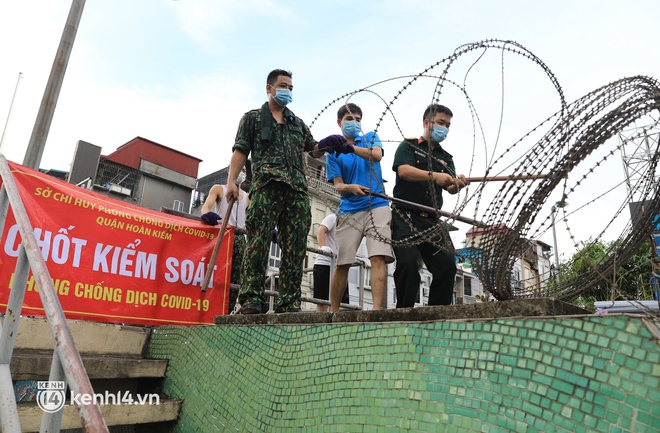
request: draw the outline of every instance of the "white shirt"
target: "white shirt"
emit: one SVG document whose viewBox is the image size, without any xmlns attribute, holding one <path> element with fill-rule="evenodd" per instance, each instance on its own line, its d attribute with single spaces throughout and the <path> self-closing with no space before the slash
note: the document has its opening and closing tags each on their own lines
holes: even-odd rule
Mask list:
<svg viewBox="0 0 660 433">
<path fill-rule="evenodd" d="M 245 229 L 246 207 L 246 201 L 247 193 L 240 191 L 239 195 L 243 196 L 238 201 L 234 203 L 227 225 L 241 229 Z M 223 195 L 218 206 L 218 202 L 214 203 L 213 210 L 215 212 L 223 218 L 225 217 L 227 211 L 228 205 L 226 198 L 226 190 L 225 185 L 220 185 L 223 191 Z"/>
<path fill-rule="evenodd" d="M 335 255 L 337 256 L 338 248 L 335 236 L 335 231 L 337 215 L 333 213 L 326 216 L 320 224 L 324 226 L 328 229 L 325 235 L 326 246 L 330 247 Z M 331 258 L 317 253 L 315 264 L 320 265 L 331 265 Z"/>
</svg>

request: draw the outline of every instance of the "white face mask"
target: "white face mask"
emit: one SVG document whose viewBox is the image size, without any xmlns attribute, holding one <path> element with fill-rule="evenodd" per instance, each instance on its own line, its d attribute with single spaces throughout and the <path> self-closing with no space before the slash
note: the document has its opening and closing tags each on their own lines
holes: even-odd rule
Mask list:
<svg viewBox="0 0 660 433">
<path fill-rule="evenodd" d="M 241 171 L 238 175 L 235 182 L 237 185 L 241 185 L 245 180 L 246 179 L 246 175 L 245 173 Z"/>
</svg>

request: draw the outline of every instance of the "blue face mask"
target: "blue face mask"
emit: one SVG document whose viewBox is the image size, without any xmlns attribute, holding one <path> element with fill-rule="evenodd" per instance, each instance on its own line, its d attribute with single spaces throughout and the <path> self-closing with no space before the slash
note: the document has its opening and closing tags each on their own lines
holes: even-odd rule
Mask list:
<svg viewBox="0 0 660 433">
<path fill-rule="evenodd" d="M 448 129 L 446 127 L 439 125 L 435 125 L 431 133 L 431 138 L 433 142 L 439 143 L 446 139 L 448 133 Z"/>
<path fill-rule="evenodd" d="M 353 120 L 343 122 L 342 127 L 342 131 L 345 136 L 352 139 L 358 136 L 361 130 L 361 124 L 354 120 Z"/>
<path fill-rule="evenodd" d="M 277 88 L 276 91 L 276 96 L 275 94 L 274 99 L 280 106 L 284 107 L 290 103 L 292 102 L 292 94 L 290 90 L 288 89 Z"/>
</svg>

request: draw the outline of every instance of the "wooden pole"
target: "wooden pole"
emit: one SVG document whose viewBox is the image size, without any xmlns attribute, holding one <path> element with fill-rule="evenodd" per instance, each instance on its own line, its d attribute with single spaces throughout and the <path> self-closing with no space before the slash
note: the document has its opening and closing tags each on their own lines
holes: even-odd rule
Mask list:
<svg viewBox="0 0 660 433">
<path fill-rule="evenodd" d="M 535 175 L 524 175 L 496 176 L 474 177 L 470 177 L 466 179 L 470 182 L 477 182 L 498 181 L 502 181 L 515 180 L 513 181 L 522 180 L 530 180 L 541 179 L 545 178 L 550 177 L 550 174 L 539 174 Z"/>
<path fill-rule="evenodd" d="M 214 249 L 212 253 L 201 289 L 202 292 L 206 292 L 212 275 L 215 264 L 224 235 L 231 213 L 235 200 L 233 197 L 230 197 L 227 210 L 222 223 Z"/>
<path fill-rule="evenodd" d="M 430 213 L 449 218 L 479 227 L 484 228 L 490 227 L 487 224 L 470 218 L 465 217 L 424 205 L 394 197 L 390 197 L 386 195 L 373 192 L 367 190 L 366 192 L 374 196 L 386 199 L 390 201 L 407 205 Z"/>
</svg>

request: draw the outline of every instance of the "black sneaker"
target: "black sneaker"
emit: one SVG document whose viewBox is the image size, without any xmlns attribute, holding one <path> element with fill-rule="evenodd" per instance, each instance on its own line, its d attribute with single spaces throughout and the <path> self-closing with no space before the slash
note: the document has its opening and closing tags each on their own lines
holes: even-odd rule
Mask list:
<svg viewBox="0 0 660 433">
<path fill-rule="evenodd" d="M 246 303 L 245 305 L 241 305 L 241 307 L 238 313 L 243 315 L 254 314 L 263 314 L 263 308 L 261 304 L 255 303 Z"/>
</svg>

